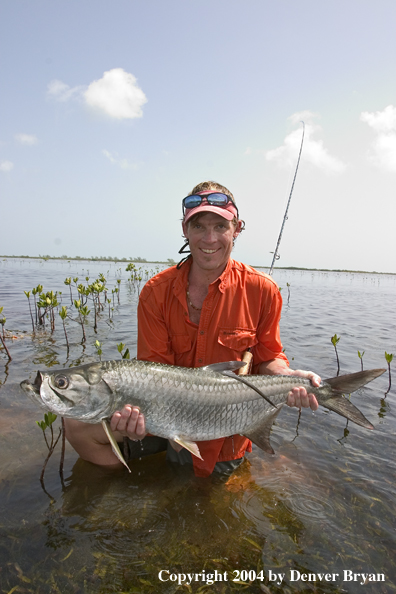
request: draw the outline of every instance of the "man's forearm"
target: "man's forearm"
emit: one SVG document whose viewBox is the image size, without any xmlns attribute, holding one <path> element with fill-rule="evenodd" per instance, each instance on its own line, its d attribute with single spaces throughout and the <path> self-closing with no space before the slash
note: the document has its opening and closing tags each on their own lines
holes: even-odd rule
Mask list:
<svg viewBox="0 0 396 594">
<path fill-rule="evenodd" d="M 291 370 L 284 359 L 273 359 L 273 360 L 262 362 L 259 367 L 258 372 L 259 374 L 268 375 L 290 375 Z"/>
</svg>

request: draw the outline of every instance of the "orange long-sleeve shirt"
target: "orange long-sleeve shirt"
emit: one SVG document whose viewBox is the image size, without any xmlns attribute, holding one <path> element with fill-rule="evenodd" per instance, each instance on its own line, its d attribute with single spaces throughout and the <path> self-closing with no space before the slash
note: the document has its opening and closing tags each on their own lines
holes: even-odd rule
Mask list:
<svg viewBox="0 0 396 594">
<path fill-rule="evenodd" d="M 148 281 L 141 291 L 138 308 L 138 359 L 187 367 L 197 367 L 232 360 L 241 360 L 243 352 L 249 347 L 253 356 L 253 373 L 261 362 L 279 358 L 288 362 L 283 352 L 279 332 L 279 322 L 281 314 L 282 300 L 279 289 L 271 277 L 237 261 L 230 259 L 222 275 L 209 286 L 209 290 L 202 307 L 199 324 L 192 323 L 189 318 L 186 296 L 188 277 L 191 261 L 187 261 L 180 269 L 173 267 L 165 270 Z M 251 441 L 242 436 L 235 436 L 198 443 L 203 460 L 193 457 L 194 472 L 198 476 L 209 476 L 217 462 L 241 458 L 246 450 L 251 452 Z"/>
</svg>

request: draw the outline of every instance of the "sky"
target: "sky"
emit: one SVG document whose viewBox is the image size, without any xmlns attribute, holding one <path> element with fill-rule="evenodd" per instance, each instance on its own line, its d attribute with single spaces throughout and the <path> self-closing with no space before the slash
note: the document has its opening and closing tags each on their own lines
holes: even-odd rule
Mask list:
<svg viewBox="0 0 396 594">
<path fill-rule="evenodd" d="M 181 201 L 199 181 L 215 180 L 232 191 L 247 228 L 237 241 L 232 257 L 251 265 L 270 267 L 296 168 L 304 124 L 305 132 L 302 155 L 279 251 L 278 266 L 396 272 L 396 3 L 392 0 L 334 0 L 330 2 L 309 0 L 0 0 L 0 206 L 1 210 L 0 255 L 7 255 L 140 258 L 155 261 L 177 260 L 183 242 L 181 228 Z"/>
</svg>

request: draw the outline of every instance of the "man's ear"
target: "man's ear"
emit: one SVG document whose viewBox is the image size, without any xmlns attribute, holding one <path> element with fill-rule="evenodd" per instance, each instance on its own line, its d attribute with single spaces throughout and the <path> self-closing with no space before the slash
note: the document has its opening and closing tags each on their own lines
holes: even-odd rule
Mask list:
<svg viewBox="0 0 396 594">
<path fill-rule="evenodd" d="M 234 238 L 235 238 L 239 235 L 243 228 L 244 224 L 245 223 L 241 220 L 238 220 L 236 228 L 234 234 Z"/>
</svg>

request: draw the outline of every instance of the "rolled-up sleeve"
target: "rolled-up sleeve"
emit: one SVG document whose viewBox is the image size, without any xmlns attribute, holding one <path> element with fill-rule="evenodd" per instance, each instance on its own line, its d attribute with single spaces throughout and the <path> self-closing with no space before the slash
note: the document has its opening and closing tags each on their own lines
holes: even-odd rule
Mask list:
<svg viewBox="0 0 396 594">
<path fill-rule="evenodd" d="M 138 307 L 138 338 L 137 359 L 175 365 L 175 359 L 171 347 L 170 339 L 166 323 L 160 307 L 156 300 L 154 291 L 149 287 L 144 287 L 141 292 Z"/>
<path fill-rule="evenodd" d="M 254 361 L 253 373 L 257 372 L 258 367 L 261 362 L 268 361 L 275 359 L 282 359 L 289 365 L 288 359 L 283 352 L 283 347 L 281 342 L 279 324 L 281 316 L 282 306 L 282 298 L 279 289 L 275 283 L 267 283 L 266 289 L 263 293 L 263 297 L 260 310 L 260 319 L 257 328 L 257 335 L 258 343 L 254 346 L 252 350 Z"/>
</svg>

